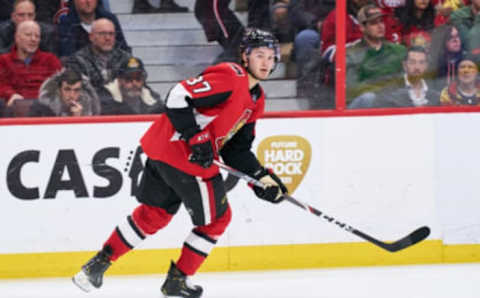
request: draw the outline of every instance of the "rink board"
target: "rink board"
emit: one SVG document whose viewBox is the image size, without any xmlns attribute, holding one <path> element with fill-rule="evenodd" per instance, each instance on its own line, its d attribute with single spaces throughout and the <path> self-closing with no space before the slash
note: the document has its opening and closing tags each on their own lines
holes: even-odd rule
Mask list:
<svg viewBox="0 0 480 298">
<path fill-rule="evenodd" d="M 256 199 L 245 183 L 238 183 L 228 195 L 233 212 L 232 222 L 202 270 L 209 271 L 269 269 L 480 261 L 479 175 L 480 134 L 475 128 L 480 126 L 480 114 L 473 113 L 363 117 L 264 119 L 259 121 L 253 150 L 260 156 L 261 161 L 276 169 L 295 197 L 312 205 L 331 216 L 380 239 L 393 241 L 424 225 L 433 229 L 428 241 L 399 253 L 387 253 L 345 231 L 290 204 L 272 205 Z M 70 275 L 99 248 L 117 224 L 124 220 L 137 204 L 133 194 L 146 157 L 139 151 L 138 140 L 151 123 L 132 123 L 17 125 L 0 127 L 3 140 L 0 161 L 0 195 L 2 202 L 0 225 L 4 227 L 0 249 L 0 277 L 57 276 Z M 169 259 L 176 259 L 180 248 L 191 227 L 187 212 L 182 208 L 168 227 L 145 241 L 134 251 L 113 266 L 111 272 L 126 274 L 165 271 Z"/>
</svg>

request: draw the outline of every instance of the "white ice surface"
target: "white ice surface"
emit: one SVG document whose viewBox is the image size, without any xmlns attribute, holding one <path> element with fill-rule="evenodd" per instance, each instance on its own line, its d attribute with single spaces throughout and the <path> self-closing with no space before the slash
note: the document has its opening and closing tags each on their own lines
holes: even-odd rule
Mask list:
<svg viewBox="0 0 480 298">
<path fill-rule="evenodd" d="M 480 264 L 457 264 L 455 265 L 435 265 L 333 269 L 276 271 L 222 273 L 199 273 L 192 281 L 202 285 L 205 291 L 202 298 L 288 297 L 297 298 L 441 298 L 480 298 Z M 47 279 L 34 279 L 0 280 L 0 298 L 7 298 L 21 297 L 26 298 L 72 298 L 81 297 L 124 298 L 160 298 L 159 289 L 164 275 L 139 275 L 134 276 L 106 276 L 103 287 L 95 292 L 85 293 L 72 284 L 69 278 Z"/>
</svg>

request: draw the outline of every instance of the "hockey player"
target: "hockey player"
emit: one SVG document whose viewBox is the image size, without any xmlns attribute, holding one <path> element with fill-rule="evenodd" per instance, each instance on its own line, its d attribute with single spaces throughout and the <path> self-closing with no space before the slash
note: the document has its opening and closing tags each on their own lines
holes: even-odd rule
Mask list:
<svg viewBox="0 0 480 298">
<path fill-rule="evenodd" d="M 171 264 L 166 279 L 161 288 L 164 297 L 201 297 L 202 287 L 188 283 L 188 276 L 194 275 L 230 222 L 231 213 L 222 178 L 213 160 L 222 157 L 225 163 L 262 181 L 266 187 L 252 187 L 258 198 L 274 203 L 282 201 L 287 189 L 278 177 L 271 171 L 263 167 L 250 149 L 255 135 L 255 123 L 264 111 L 265 96 L 259 82 L 268 78 L 279 59 L 279 43 L 271 33 L 257 29 L 247 29 L 240 44 L 240 65 L 235 63 L 222 63 L 209 67 L 197 77 L 182 81 L 172 88 L 166 100 L 166 113 L 153 123 L 141 140 L 142 148 L 148 157 L 136 199 L 141 203 L 123 223 L 117 226 L 98 253 L 82 267 L 81 271 L 73 277 L 74 283 L 85 291 L 101 287 L 104 273 L 115 260 L 132 249 L 143 240 L 166 226 L 183 203 L 188 211 L 194 226 L 184 243 L 179 259 Z"/>
</svg>

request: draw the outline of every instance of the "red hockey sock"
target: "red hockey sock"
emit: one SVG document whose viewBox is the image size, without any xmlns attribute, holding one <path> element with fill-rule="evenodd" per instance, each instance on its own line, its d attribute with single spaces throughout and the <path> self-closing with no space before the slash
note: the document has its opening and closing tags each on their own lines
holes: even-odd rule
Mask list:
<svg viewBox="0 0 480 298">
<path fill-rule="evenodd" d="M 181 255 L 176 264 L 177 268 L 187 275 L 191 275 L 195 274 L 215 245 L 219 237 L 223 234 L 231 219 L 231 211 L 229 206 L 225 213 L 210 224 L 206 226 L 200 226 L 194 229 L 190 235 L 187 238 L 183 246 Z"/>
<path fill-rule="evenodd" d="M 181 271 L 186 275 L 194 275 L 198 269 L 202 264 L 206 258 L 207 256 L 194 251 L 189 247 L 185 245 L 184 245 L 182 249 L 182 252 L 180 257 L 176 263 L 177 268 Z"/>
<path fill-rule="evenodd" d="M 124 254 L 131 250 L 141 242 L 149 235 L 153 234 L 165 226 L 170 222 L 172 215 L 167 213 L 164 209 L 156 207 L 144 205 L 142 204 L 135 209 L 132 215 L 127 217 L 125 221 L 119 224 L 112 233 L 108 240 L 105 242 L 104 247 L 108 245 L 112 248 L 113 253 L 110 259 L 114 261 Z"/>
<path fill-rule="evenodd" d="M 108 239 L 104 244 L 104 247 L 109 246 L 111 249 L 113 253 L 111 257 L 110 258 L 111 261 L 114 261 L 118 259 L 118 258 L 132 249 L 132 247 L 129 247 L 125 242 L 120 236 L 118 232 L 118 228 L 116 228 L 112 233 Z"/>
</svg>

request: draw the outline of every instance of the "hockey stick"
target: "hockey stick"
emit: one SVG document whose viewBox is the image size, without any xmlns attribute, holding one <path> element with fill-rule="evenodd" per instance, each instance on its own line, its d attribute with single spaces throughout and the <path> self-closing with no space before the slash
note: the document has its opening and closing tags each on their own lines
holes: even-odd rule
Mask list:
<svg viewBox="0 0 480 298">
<path fill-rule="evenodd" d="M 285 200 L 329 222 L 334 224 L 338 227 L 355 235 L 373 244 L 390 252 L 396 252 L 411 246 L 427 238 L 430 233 L 430 228 L 426 226 L 420 227 L 408 235 L 394 242 L 383 242 L 374 238 L 371 236 L 351 226 L 336 219 L 309 205 L 294 198 L 287 194 L 284 195 Z M 216 165 L 230 174 L 246 181 L 247 182 L 260 187 L 264 186 L 262 182 L 251 177 L 216 160 L 213 161 Z"/>
</svg>

